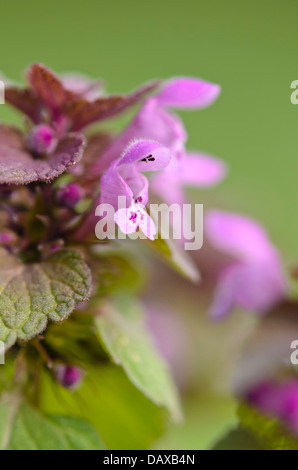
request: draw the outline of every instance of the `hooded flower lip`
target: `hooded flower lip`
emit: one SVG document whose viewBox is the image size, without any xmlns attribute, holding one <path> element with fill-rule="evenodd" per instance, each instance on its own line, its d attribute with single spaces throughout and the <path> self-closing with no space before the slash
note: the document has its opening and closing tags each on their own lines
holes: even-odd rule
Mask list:
<svg viewBox="0 0 298 470">
<path fill-rule="evenodd" d="M 148 179 L 141 173 L 147 171 L 157 171 L 166 167 L 169 163 L 171 159 L 171 153 L 167 148 L 154 141 L 139 140 L 131 143 L 120 158 L 114 161 L 103 175 L 100 188 L 101 190 L 100 203 L 105 204 L 111 204 L 117 211 L 114 219 L 124 233 L 132 233 L 136 231 L 139 226 L 149 239 L 153 239 L 156 232 L 155 225 L 145 210 L 145 206 L 148 201 Z M 120 195 L 123 197 L 126 203 L 126 207 L 120 208 L 118 207 Z"/>
<path fill-rule="evenodd" d="M 139 140 L 131 143 L 120 158 L 114 161 L 110 166 L 101 179 L 101 202 L 111 204 L 115 209 L 118 208 L 118 196 L 126 196 L 127 206 L 129 207 L 132 202 L 139 202 L 145 205 L 148 200 L 148 182 L 142 172 L 149 171 L 157 171 L 166 167 L 169 163 L 171 159 L 171 153 L 167 148 L 156 142 L 144 140 Z"/>
<path fill-rule="evenodd" d="M 280 259 L 277 251 L 270 241 L 264 230 L 254 221 L 243 216 L 219 211 L 210 211 L 207 215 L 205 223 L 208 240 L 218 250 L 234 258 L 219 275 L 219 282 L 213 303 L 210 309 L 210 315 L 215 319 L 222 319 L 235 308 L 240 307 L 259 313 L 264 313 L 284 297 L 286 288 Z"/>
<path fill-rule="evenodd" d="M 89 91 L 87 83 L 85 89 L 82 93 L 82 78 L 77 82 L 75 87 L 69 85 L 69 79 L 60 79 L 49 69 L 41 64 L 34 64 L 29 67 L 26 75 L 29 84 L 29 88 L 21 89 L 14 87 L 7 87 L 6 94 L 6 101 L 20 110 L 31 118 L 35 124 L 43 121 L 43 114 L 45 109 L 50 113 L 51 121 L 55 122 L 57 126 L 65 127 L 69 130 L 78 131 L 90 124 L 113 116 L 123 111 L 140 100 L 148 93 L 153 90 L 158 86 L 159 82 L 150 83 L 127 95 L 114 95 L 106 97 L 93 98 L 97 96 L 91 93 L 94 82 L 89 83 Z M 81 88 L 78 92 L 78 86 Z"/>
<path fill-rule="evenodd" d="M 65 170 L 79 162 L 82 156 L 85 143 L 84 138 L 79 134 L 68 134 L 59 141 L 54 151 L 43 159 L 39 156 L 37 156 L 30 150 L 26 136 L 19 130 L 10 126 L 0 125 L 0 184 L 25 184 L 37 181 L 42 181 L 47 182 L 61 175 Z"/>
<path fill-rule="evenodd" d="M 226 173 L 226 165 L 218 159 L 205 155 L 186 152 L 185 147 L 187 135 L 182 122 L 180 118 L 168 110 L 168 108 L 201 109 L 211 104 L 219 96 L 220 86 L 203 81 L 190 78 L 178 78 L 166 82 L 154 96 L 148 98 L 130 125 L 117 137 L 109 145 L 99 161 L 94 164 L 93 169 L 94 173 L 99 175 L 132 139 L 146 138 L 157 141 L 171 150 L 173 157 L 171 164 L 162 173 L 155 176 L 152 181 L 152 188 L 168 202 L 182 202 L 184 198 L 182 189 L 184 185 L 199 186 L 211 186 L 223 179 Z"/>
</svg>

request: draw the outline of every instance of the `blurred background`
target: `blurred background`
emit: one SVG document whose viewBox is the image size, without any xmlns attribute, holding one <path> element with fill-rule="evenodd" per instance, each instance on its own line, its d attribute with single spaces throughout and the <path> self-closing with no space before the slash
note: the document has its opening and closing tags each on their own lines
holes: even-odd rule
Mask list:
<svg viewBox="0 0 298 470">
<path fill-rule="evenodd" d="M 222 85 L 222 95 L 212 107 L 202 111 L 182 114 L 189 136 L 189 148 L 203 151 L 224 159 L 229 164 L 229 174 L 226 180 L 215 189 L 195 193 L 192 198 L 210 206 L 244 213 L 257 219 L 267 228 L 274 243 L 279 247 L 286 265 L 298 259 L 297 244 L 298 221 L 297 200 L 298 163 L 296 129 L 298 117 L 298 107 L 290 103 L 290 83 L 298 78 L 297 53 L 298 46 L 297 25 L 298 3 L 292 0 L 253 0 L 249 2 L 232 0 L 185 0 L 181 2 L 174 0 L 142 2 L 134 0 L 105 2 L 98 0 L 48 0 L 6 1 L 0 0 L 0 39 L 2 47 L 0 69 L 9 79 L 22 80 L 21 72 L 30 62 L 41 61 L 57 72 L 78 71 L 95 78 L 104 77 L 109 92 L 125 92 L 150 79 L 186 75 L 202 78 Z M 152 415 L 144 410 L 144 419 L 135 420 L 135 426 L 139 428 L 139 437 L 131 433 L 129 443 L 118 436 L 117 440 L 110 439 L 110 448 L 130 448 L 148 446 L 166 448 L 208 448 L 234 421 L 234 401 L 228 394 L 221 393 L 219 398 L 209 393 L 209 382 L 221 383 L 230 363 L 234 360 L 234 353 L 251 324 L 251 320 L 239 313 L 221 325 L 214 325 L 205 318 L 204 308 L 200 306 L 202 313 L 193 330 L 197 350 L 192 350 L 199 386 L 185 398 L 186 418 L 184 424 L 170 429 L 160 437 L 146 431 L 146 419 Z M 187 317 L 196 309 L 196 298 L 191 299 L 193 294 L 182 282 L 184 297 L 175 309 Z M 125 434 L 125 420 L 116 411 L 110 428 L 101 431 L 111 437 L 115 428 Z M 11 121 L 16 115 L 4 106 L 0 106 L 0 119 Z M 177 279 L 169 283 L 171 291 Z M 144 441 L 138 438 L 144 433 Z"/>
</svg>

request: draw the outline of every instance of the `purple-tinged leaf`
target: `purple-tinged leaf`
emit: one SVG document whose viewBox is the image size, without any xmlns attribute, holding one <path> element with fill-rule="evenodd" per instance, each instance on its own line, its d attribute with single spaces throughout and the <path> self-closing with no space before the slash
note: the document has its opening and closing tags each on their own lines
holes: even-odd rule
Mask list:
<svg viewBox="0 0 298 470">
<path fill-rule="evenodd" d="M 57 147 L 53 153 L 45 158 L 36 158 L 30 151 L 28 147 L 25 135 L 14 127 L 1 125 L 0 128 L 0 184 L 25 184 L 37 181 L 50 181 L 62 174 L 65 170 L 79 162 L 83 152 L 85 142 L 83 137 L 79 134 L 68 134 L 58 143 Z"/>
</svg>

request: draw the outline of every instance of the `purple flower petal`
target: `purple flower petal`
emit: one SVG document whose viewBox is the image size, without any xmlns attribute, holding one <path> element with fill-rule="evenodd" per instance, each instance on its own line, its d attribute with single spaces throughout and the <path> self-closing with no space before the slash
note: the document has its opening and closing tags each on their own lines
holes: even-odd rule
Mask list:
<svg viewBox="0 0 298 470">
<path fill-rule="evenodd" d="M 171 158 L 170 151 L 158 143 L 149 141 L 136 141 L 129 146 L 122 156 L 112 164 L 102 177 L 101 182 L 101 202 L 111 204 L 114 208 L 118 208 L 118 196 L 126 196 L 127 208 L 134 202 L 140 202 L 145 205 L 148 199 L 148 183 L 146 179 L 141 173 L 141 171 L 153 171 L 162 168 L 168 164 Z"/>
<path fill-rule="evenodd" d="M 93 165 L 92 170 L 94 173 L 100 175 L 102 171 L 108 167 L 113 160 L 117 159 L 130 142 L 136 139 L 149 139 L 160 143 L 165 147 L 169 148 L 173 155 L 178 157 L 184 153 L 184 147 L 187 137 L 183 124 L 179 117 L 168 113 L 159 106 L 156 98 L 149 98 L 134 119 L 124 131 L 110 143 L 99 160 Z"/>
<path fill-rule="evenodd" d="M 216 158 L 205 155 L 191 152 L 186 154 L 183 158 L 178 159 L 173 158 L 170 163 L 163 172 L 156 174 L 152 179 L 150 185 L 154 192 L 162 197 L 168 204 L 177 203 L 181 205 L 185 202 L 185 198 L 183 190 L 183 186 L 206 187 L 213 186 L 221 181 L 226 176 L 226 166 L 224 162 Z"/>
<path fill-rule="evenodd" d="M 187 154 L 186 158 L 183 160 L 182 169 L 181 179 L 184 185 L 190 186 L 205 187 L 212 186 L 218 183 L 226 176 L 227 170 L 226 164 L 222 160 L 206 155 L 192 152 Z"/>
<path fill-rule="evenodd" d="M 229 262 L 228 266 L 220 273 L 219 282 L 210 311 L 211 316 L 216 319 L 224 318 L 234 307 L 239 306 L 253 312 L 262 313 L 267 311 L 284 297 L 286 287 L 278 252 L 272 244 L 264 230 L 254 221 L 243 216 L 216 211 L 207 213 L 205 224 L 207 236 L 212 245 L 218 250 L 235 257 L 235 261 Z"/>
<path fill-rule="evenodd" d="M 241 215 L 218 211 L 209 211 L 206 218 L 206 233 L 211 243 L 218 249 L 229 254 L 241 259 L 253 260 L 255 259 L 259 260 L 276 258 L 277 253 L 263 228 L 253 220 Z"/>
<path fill-rule="evenodd" d="M 240 263 L 233 265 L 221 274 L 212 304 L 209 310 L 210 316 L 216 320 L 220 320 L 230 313 L 237 306 L 241 307 L 248 311 L 262 314 L 267 311 L 283 298 L 285 287 L 280 265 L 273 264 L 255 263 Z"/>
<path fill-rule="evenodd" d="M 215 84 L 200 80 L 191 78 L 179 78 L 168 81 L 157 96 L 158 101 L 161 106 L 179 108 L 202 108 L 210 105 L 218 96 L 220 92 L 220 86 Z"/>
</svg>

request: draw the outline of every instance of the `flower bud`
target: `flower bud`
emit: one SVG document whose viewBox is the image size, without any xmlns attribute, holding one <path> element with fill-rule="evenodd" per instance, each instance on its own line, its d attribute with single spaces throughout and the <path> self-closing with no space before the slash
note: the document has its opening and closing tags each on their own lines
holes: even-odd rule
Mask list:
<svg viewBox="0 0 298 470">
<path fill-rule="evenodd" d="M 5 230 L 0 232 L 0 245 L 3 245 L 8 247 L 13 245 L 16 243 L 17 239 L 17 237 L 15 233 L 11 231 L 7 230 Z"/>
<path fill-rule="evenodd" d="M 63 207 L 69 208 L 73 208 L 82 198 L 84 194 L 84 192 L 82 188 L 78 185 L 74 183 L 70 183 L 60 189 L 58 193 L 58 200 L 59 204 Z"/>
<path fill-rule="evenodd" d="M 35 127 L 30 133 L 28 137 L 29 145 L 32 151 L 40 155 L 53 153 L 57 144 L 57 139 L 55 136 L 55 132 L 50 126 L 41 124 Z"/>
<path fill-rule="evenodd" d="M 77 368 L 77 367 L 60 364 L 55 367 L 55 372 L 56 380 L 65 388 L 71 390 L 75 390 L 80 386 L 82 379 L 82 374 L 81 370 Z"/>
</svg>

